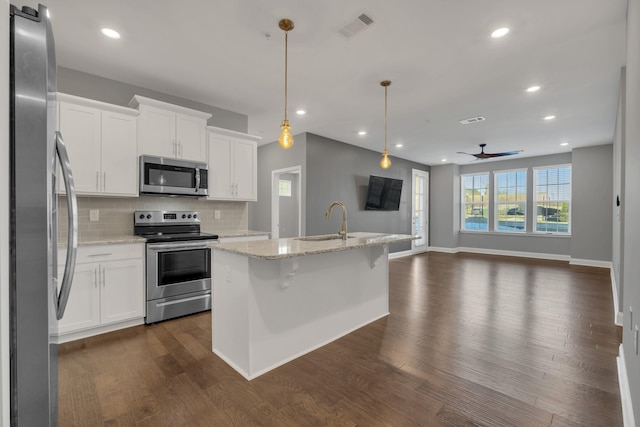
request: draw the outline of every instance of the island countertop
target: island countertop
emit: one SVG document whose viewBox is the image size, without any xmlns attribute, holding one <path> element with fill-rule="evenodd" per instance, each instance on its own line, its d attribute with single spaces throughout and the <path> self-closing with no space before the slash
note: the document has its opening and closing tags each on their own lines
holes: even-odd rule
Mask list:
<svg viewBox="0 0 640 427">
<path fill-rule="evenodd" d="M 348 237 L 345 241 L 339 238 L 324 240 L 335 235 L 310 236 L 301 238 L 290 238 L 240 242 L 218 243 L 210 245 L 213 249 L 247 256 L 247 257 L 272 260 L 355 249 L 409 241 L 419 238 L 411 235 L 361 232 L 348 233 Z"/>
</svg>

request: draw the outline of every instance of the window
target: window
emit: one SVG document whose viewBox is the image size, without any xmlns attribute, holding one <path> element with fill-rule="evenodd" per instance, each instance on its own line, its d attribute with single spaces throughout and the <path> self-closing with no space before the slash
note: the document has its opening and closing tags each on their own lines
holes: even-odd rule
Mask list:
<svg viewBox="0 0 640 427">
<path fill-rule="evenodd" d="M 516 171 L 495 172 L 495 179 L 495 230 L 509 232 L 526 232 L 526 203 L 527 197 L 526 170 L 514 170 Z"/>
<path fill-rule="evenodd" d="M 279 180 L 279 196 L 291 197 L 291 181 L 289 180 Z"/>
<path fill-rule="evenodd" d="M 462 214 L 463 220 L 462 229 L 467 230 L 488 231 L 488 223 L 489 211 L 488 207 L 489 191 L 489 173 L 477 175 L 465 175 L 461 176 L 463 201 L 462 206 L 463 211 Z"/>
<path fill-rule="evenodd" d="M 546 233 L 559 233 L 570 234 L 570 228 L 571 180 L 571 165 L 558 166 L 534 169 L 535 209 L 535 231 Z"/>
</svg>

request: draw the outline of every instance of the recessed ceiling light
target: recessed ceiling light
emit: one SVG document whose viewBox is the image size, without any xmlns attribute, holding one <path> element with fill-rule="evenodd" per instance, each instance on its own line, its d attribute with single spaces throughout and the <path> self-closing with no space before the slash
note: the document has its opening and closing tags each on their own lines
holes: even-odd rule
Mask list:
<svg viewBox="0 0 640 427">
<path fill-rule="evenodd" d="M 532 86 L 528 88 L 525 91 L 530 93 L 539 91 L 542 88 L 539 86 Z"/>
<path fill-rule="evenodd" d="M 448 159 L 445 158 L 441 159 L 441 162 L 446 162 L 447 160 Z"/>
<path fill-rule="evenodd" d="M 494 38 L 500 38 L 508 34 L 510 30 L 510 29 L 506 27 L 502 27 L 502 28 L 497 29 L 491 33 L 491 37 Z"/>
<path fill-rule="evenodd" d="M 296 114 L 299 115 L 304 115 L 307 113 L 305 112 L 307 111 L 300 109 L 296 111 Z"/>
<path fill-rule="evenodd" d="M 359 130 L 358 135 L 363 136 L 367 134 L 367 132 L 365 131 L 360 131 Z"/>
<path fill-rule="evenodd" d="M 556 116 L 554 115 L 549 115 L 542 118 L 545 120 L 552 120 L 556 118 Z"/>
<path fill-rule="evenodd" d="M 559 145 L 563 146 L 567 146 L 570 144 L 568 142 L 564 142 Z"/>
<path fill-rule="evenodd" d="M 120 35 L 117 31 L 110 28 L 102 28 L 101 30 L 102 34 L 110 38 L 115 39 L 120 39 L 121 36 Z"/>
<path fill-rule="evenodd" d="M 403 144 L 399 143 L 394 145 L 396 146 L 394 147 L 398 148 L 402 148 L 403 146 Z"/>
</svg>

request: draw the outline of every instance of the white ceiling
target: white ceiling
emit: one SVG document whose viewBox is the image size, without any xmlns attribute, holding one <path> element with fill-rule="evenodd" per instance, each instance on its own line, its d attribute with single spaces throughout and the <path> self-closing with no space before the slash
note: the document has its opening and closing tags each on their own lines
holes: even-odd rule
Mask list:
<svg viewBox="0 0 640 427">
<path fill-rule="evenodd" d="M 267 143 L 276 140 L 284 113 L 284 35 L 277 22 L 284 17 L 294 20 L 295 29 L 289 33 L 289 117 L 294 134 L 309 132 L 381 152 L 384 141 L 384 90 L 379 83 L 386 78 L 393 82 L 388 90 L 388 144 L 392 155 L 426 164 L 469 163 L 474 159 L 456 151 L 477 152 L 479 143 L 487 143 L 486 152 L 524 150 L 520 157 L 565 152 L 577 147 L 610 143 L 613 139 L 618 99 L 620 68 L 625 64 L 626 0 L 315 0 L 241 0 L 225 1 L 181 0 L 41 0 L 50 8 L 60 65 L 245 114 L 249 117 L 249 133 L 260 135 Z M 364 12 L 376 22 L 348 40 L 336 31 Z M 121 32 L 121 40 L 106 39 L 98 30 L 105 25 Z M 491 39 L 490 32 L 505 25 L 512 29 L 503 39 Z M 478 116 L 486 117 L 486 121 L 462 126 L 458 120 Z M 523 91 L 534 83 L 543 87 L 532 95 Z M 299 118 L 294 112 L 301 107 L 309 113 Z M 541 117 L 552 114 L 558 118 L 544 122 Z M 358 130 L 369 131 L 365 137 L 357 135 Z"/>
</svg>

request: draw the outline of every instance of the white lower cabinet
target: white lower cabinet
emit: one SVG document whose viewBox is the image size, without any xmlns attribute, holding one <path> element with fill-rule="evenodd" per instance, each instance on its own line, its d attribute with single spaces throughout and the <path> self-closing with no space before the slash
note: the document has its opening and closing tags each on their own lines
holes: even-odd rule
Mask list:
<svg viewBox="0 0 640 427">
<path fill-rule="evenodd" d="M 144 319 L 144 244 L 119 244 L 117 245 L 82 246 L 78 250 L 74 277 L 65 314 L 58 324 L 59 342 L 68 341 L 143 323 Z M 60 250 L 58 255 L 59 265 L 59 281 L 62 280 L 66 250 Z"/>
</svg>

